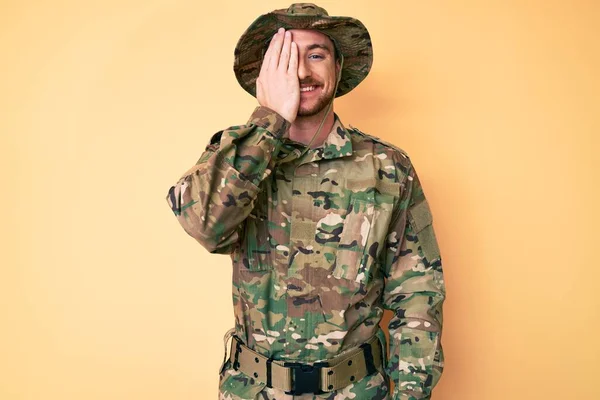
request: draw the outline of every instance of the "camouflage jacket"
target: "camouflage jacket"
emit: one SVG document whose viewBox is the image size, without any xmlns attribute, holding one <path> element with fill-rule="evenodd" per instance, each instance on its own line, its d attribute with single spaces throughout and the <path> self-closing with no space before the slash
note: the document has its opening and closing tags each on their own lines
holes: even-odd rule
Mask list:
<svg viewBox="0 0 600 400">
<path fill-rule="evenodd" d="M 322 146 L 311 150 L 299 158 L 304 146 L 287 138 L 290 123 L 267 107 L 257 107 L 246 125 L 233 126 L 215 134 L 196 164 L 184 174 L 168 192 L 166 200 L 185 231 L 211 253 L 230 254 L 233 264 L 233 299 L 236 334 L 255 350 L 279 360 L 312 362 L 330 358 L 348 348 L 359 345 L 376 333 L 386 345 L 379 323 L 385 308 L 393 311 L 393 317 L 389 323 L 390 349 L 386 363 L 386 373 L 395 383 L 394 399 L 428 399 L 442 374 L 444 359 L 441 342 L 442 312 L 445 290 L 440 253 L 432 225 L 432 215 L 414 167 L 406 152 L 352 128 L 346 130 L 336 114 L 333 128 Z M 228 371 L 221 383 L 221 396 L 226 391 L 233 398 L 252 398 L 264 388 L 264 384 L 238 375 L 238 371 Z M 374 383 L 364 378 L 349 393 L 359 393 L 358 399 L 390 398 L 386 395 L 367 394 Z M 314 398 L 343 399 L 339 396 Z"/>
</svg>

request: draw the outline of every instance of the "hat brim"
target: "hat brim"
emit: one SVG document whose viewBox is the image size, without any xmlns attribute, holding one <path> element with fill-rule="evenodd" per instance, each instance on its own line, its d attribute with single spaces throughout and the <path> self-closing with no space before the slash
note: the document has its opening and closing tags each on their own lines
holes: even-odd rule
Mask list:
<svg viewBox="0 0 600 400">
<path fill-rule="evenodd" d="M 300 15 L 280 14 L 271 12 L 260 16 L 252 23 L 239 39 L 234 52 L 234 72 L 239 83 L 249 94 L 256 97 L 256 80 L 259 74 L 265 45 L 280 27 L 287 29 L 308 29 L 315 30 L 327 35 L 334 41 L 336 48 L 343 56 L 344 60 L 342 74 L 335 97 L 341 96 L 351 91 L 367 76 L 372 66 L 373 56 L 371 38 L 366 28 L 359 20 L 349 17 L 343 17 L 319 15 Z"/>
</svg>

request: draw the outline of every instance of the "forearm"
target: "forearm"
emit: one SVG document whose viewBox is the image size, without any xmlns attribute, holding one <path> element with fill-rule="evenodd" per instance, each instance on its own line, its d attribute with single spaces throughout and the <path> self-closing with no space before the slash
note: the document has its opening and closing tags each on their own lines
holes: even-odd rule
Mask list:
<svg viewBox="0 0 600 400">
<path fill-rule="evenodd" d="M 387 370 L 391 378 L 395 383 L 394 399 L 429 399 L 442 374 L 444 357 L 441 342 L 442 306 L 444 295 L 435 290 L 407 295 L 406 300 L 400 300 L 389 325 L 390 337 L 390 355 Z"/>
<path fill-rule="evenodd" d="M 274 166 L 274 162 L 281 147 L 281 139 L 289 131 L 290 123 L 276 112 L 266 107 L 259 106 L 255 109 L 246 125 L 224 131 L 221 140 L 218 152 L 224 157 L 224 161 L 238 172 L 241 178 L 246 180 L 257 186 L 270 175 Z"/>
<path fill-rule="evenodd" d="M 209 251 L 216 253 L 228 253 L 239 238 L 239 230 L 252 209 L 262 181 L 270 175 L 281 144 L 281 138 L 289 128 L 289 123 L 272 110 L 262 107 L 257 107 L 246 125 L 232 127 L 222 132 L 219 142 L 208 148 L 194 167 L 188 170 L 169 190 L 166 199 L 173 212 L 186 232 L 193 237 Z"/>
</svg>

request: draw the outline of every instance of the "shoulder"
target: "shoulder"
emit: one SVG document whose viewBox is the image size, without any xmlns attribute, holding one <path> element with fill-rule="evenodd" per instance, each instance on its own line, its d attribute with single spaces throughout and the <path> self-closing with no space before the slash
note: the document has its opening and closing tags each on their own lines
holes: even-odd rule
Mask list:
<svg viewBox="0 0 600 400">
<path fill-rule="evenodd" d="M 373 156 L 381 159 L 388 158 L 393 161 L 396 166 L 407 171 L 410 169 L 411 161 L 407 151 L 396 145 L 383 140 L 376 136 L 366 133 L 351 125 L 347 125 L 350 127 L 347 129 L 352 139 L 353 149 L 359 153 L 371 152 Z"/>
<path fill-rule="evenodd" d="M 220 141 L 224 131 L 224 129 L 213 134 L 211 138 L 209 143 L 206 146 L 205 150 L 208 151 L 216 151 L 220 146 Z"/>
<path fill-rule="evenodd" d="M 395 152 L 399 155 L 404 158 L 409 159 L 408 153 L 403 149 L 389 142 L 385 141 L 374 135 L 368 134 L 353 126 L 349 124 L 349 131 L 359 146 L 360 147 L 361 142 L 369 144 L 370 143 L 376 144 L 375 148 L 379 150 L 386 151 L 391 151 Z"/>
</svg>

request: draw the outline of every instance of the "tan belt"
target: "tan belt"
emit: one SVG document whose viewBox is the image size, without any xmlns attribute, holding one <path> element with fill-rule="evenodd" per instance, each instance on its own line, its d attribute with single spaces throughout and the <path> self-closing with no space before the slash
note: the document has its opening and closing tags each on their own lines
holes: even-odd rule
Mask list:
<svg viewBox="0 0 600 400">
<path fill-rule="evenodd" d="M 297 363 L 271 359 L 251 349 L 245 345 L 234 335 L 232 340 L 230 358 L 232 362 L 233 368 L 271 387 L 285 391 L 287 394 L 298 395 L 305 393 L 322 393 L 341 389 L 379 370 L 383 373 L 382 360 L 382 348 L 376 334 L 366 342 L 324 362 L 309 364 Z M 231 334 L 230 330 L 225 338 L 226 342 Z"/>
</svg>

